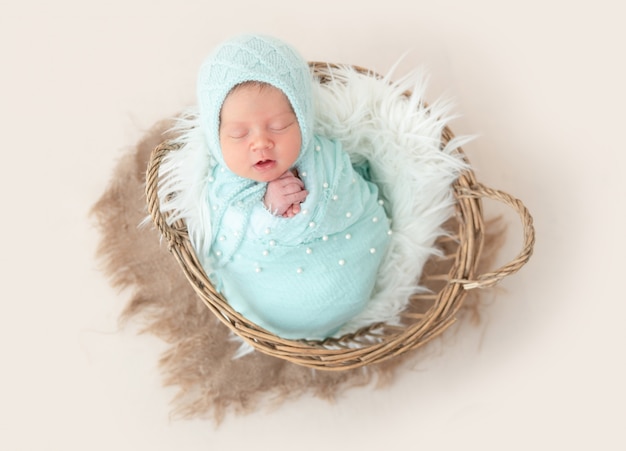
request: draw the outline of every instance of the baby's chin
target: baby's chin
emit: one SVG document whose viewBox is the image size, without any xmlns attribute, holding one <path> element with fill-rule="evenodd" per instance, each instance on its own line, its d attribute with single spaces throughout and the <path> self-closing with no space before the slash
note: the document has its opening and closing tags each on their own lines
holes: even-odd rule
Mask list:
<svg viewBox="0 0 626 451">
<path fill-rule="evenodd" d="M 258 182 L 270 182 L 279 178 L 292 168 L 280 164 L 277 160 L 265 160 L 259 162 L 252 166 L 248 178 L 249 178 Z"/>
</svg>

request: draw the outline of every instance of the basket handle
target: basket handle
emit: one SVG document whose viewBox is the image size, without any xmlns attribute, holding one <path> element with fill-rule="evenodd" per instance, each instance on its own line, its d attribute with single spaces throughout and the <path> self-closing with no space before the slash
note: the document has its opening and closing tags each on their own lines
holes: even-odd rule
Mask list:
<svg viewBox="0 0 626 451">
<path fill-rule="evenodd" d="M 478 198 L 485 197 L 502 202 L 515 210 L 519 215 L 523 228 L 524 241 L 522 250 L 513 260 L 494 271 L 477 276 L 475 280 L 461 279 L 456 279 L 452 282 L 462 283 L 464 289 L 469 290 L 477 288 L 485 288 L 494 286 L 505 277 L 518 271 L 529 259 L 532 254 L 535 241 L 535 231 L 533 225 L 533 219 L 525 205 L 518 199 L 502 191 L 490 188 L 479 183 L 469 188 L 459 188 L 459 194 L 464 197 L 469 197 Z"/>
</svg>

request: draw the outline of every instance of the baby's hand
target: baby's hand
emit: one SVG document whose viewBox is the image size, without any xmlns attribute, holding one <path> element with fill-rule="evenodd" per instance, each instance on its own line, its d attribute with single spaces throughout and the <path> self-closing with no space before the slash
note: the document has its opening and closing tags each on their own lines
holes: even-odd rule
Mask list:
<svg viewBox="0 0 626 451">
<path fill-rule="evenodd" d="M 277 216 L 292 217 L 300 212 L 300 204 L 305 201 L 308 193 L 304 188 L 304 183 L 289 170 L 278 178 L 268 183 L 266 192 L 263 201 L 266 208 Z"/>
</svg>

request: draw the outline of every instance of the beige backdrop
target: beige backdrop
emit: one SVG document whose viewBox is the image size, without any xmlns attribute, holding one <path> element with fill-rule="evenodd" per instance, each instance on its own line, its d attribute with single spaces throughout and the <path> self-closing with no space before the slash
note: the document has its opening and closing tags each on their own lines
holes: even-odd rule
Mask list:
<svg viewBox="0 0 626 451">
<path fill-rule="evenodd" d="M 624 143 L 624 27 L 617 1 L 573 2 L 549 0 L 519 2 L 450 0 L 425 2 L 359 0 L 299 2 L 274 0 L 225 2 L 207 1 L 139 0 L 99 2 L 62 0 L 1 3 L 0 10 L 0 117 L 2 125 L 2 300 L 0 307 L 0 450 L 193 450 L 250 448 L 263 450 L 392 449 L 402 446 L 431 450 L 624 449 L 625 360 L 624 291 L 621 287 L 624 251 Z M 491 303 L 479 328 L 462 325 L 412 367 L 402 370 L 392 387 L 353 389 L 332 404 L 308 396 L 244 417 L 229 416 L 219 428 L 209 421 L 173 421 L 168 417 L 173 388 L 162 388 L 157 363 L 164 344 L 129 327 L 118 332 L 116 319 L 129 294 L 112 290 L 93 257 L 99 237 L 87 213 L 105 188 L 118 158 L 156 121 L 193 102 L 196 69 L 209 50 L 223 38 L 242 31 L 270 32 L 293 43 L 307 59 L 352 63 L 384 72 L 407 51 L 397 74 L 422 64 L 431 72 L 431 96 L 446 94 L 455 98 L 460 116 L 452 125 L 456 133 L 479 135 L 466 149 L 482 182 L 522 198 L 536 219 L 537 243 L 531 263 L 487 295 Z M 515 219 L 511 216 L 510 236 L 501 256 L 504 263 L 520 248 Z"/>
</svg>

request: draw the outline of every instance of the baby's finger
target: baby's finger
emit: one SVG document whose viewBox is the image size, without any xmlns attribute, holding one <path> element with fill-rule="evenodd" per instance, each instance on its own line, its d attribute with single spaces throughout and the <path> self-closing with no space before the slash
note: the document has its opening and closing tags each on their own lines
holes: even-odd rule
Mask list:
<svg viewBox="0 0 626 451">
<path fill-rule="evenodd" d="M 281 182 L 281 186 L 286 189 L 286 188 L 291 187 L 297 187 L 298 191 L 304 188 L 304 183 L 299 179 L 295 177 L 291 177 L 291 178 L 282 179 Z"/>
<path fill-rule="evenodd" d="M 304 185 L 301 183 L 296 183 L 295 181 L 291 183 L 286 183 L 280 186 L 279 188 L 280 192 L 284 195 L 286 195 L 299 192 L 303 190 L 304 190 Z"/>
<path fill-rule="evenodd" d="M 306 190 L 298 186 L 292 185 L 291 186 L 290 186 L 280 189 L 280 194 L 284 197 L 299 193 Z"/>
<path fill-rule="evenodd" d="M 301 211 L 301 208 L 300 203 L 294 203 L 288 207 L 283 215 L 283 217 L 291 218 L 297 214 Z"/>
<path fill-rule="evenodd" d="M 287 194 L 284 196 L 284 200 L 292 204 L 301 203 L 305 201 L 308 194 L 308 191 L 304 190 L 301 190 L 295 193 Z"/>
</svg>

